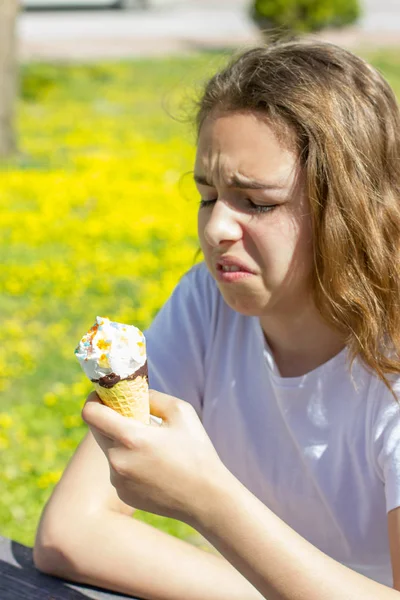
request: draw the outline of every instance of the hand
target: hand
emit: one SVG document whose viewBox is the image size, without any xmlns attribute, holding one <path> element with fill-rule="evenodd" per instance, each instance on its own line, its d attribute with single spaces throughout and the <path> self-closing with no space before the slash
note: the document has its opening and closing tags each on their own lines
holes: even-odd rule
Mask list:
<svg viewBox="0 0 400 600">
<path fill-rule="evenodd" d="M 148 426 L 129 418 L 122 416 L 112 409 L 102 404 L 96 393 L 92 393 L 88 398 L 82 411 L 82 418 L 89 426 L 97 442 L 108 460 L 110 469 L 110 480 L 122 501 L 133 507 L 188 522 L 194 526 L 205 507 L 213 481 L 220 482 L 222 476 L 227 473 L 192 406 L 186 402 L 158 392 L 150 391 L 150 404 L 151 414 L 163 419 L 162 426 Z"/>
</svg>

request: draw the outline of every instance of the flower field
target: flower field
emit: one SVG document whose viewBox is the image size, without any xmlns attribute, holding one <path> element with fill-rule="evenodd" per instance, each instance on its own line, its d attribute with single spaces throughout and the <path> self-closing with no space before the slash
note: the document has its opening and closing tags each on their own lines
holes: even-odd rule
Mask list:
<svg viewBox="0 0 400 600">
<path fill-rule="evenodd" d="M 146 328 L 181 276 L 194 263 L 197 248 L 196 229 L 197 196 L 189 175 L 193 165 L 195 133 L 187 118 L 192 111 L 196 87 L 224 58 L 211 54 L 184 58 L 76 66 L 32 65 L 23 67 L 21 97 L 18 113 L 20 154 L 13 162 L 3 166 L 0 173 L 1 322 L 0 335 L 0 533 L 31 546 L 40 513 L 72 453 L 87 430 L 79 414 L 90 388 L 72 352 L 81 336 L 98 314 Z M 399 63 L 395 53 L 376 55 L 374 59 L 400 93 Z M 136 516 L 185 539 L 193 533 L 188 526 L 139 512 Z"/>
</svg>

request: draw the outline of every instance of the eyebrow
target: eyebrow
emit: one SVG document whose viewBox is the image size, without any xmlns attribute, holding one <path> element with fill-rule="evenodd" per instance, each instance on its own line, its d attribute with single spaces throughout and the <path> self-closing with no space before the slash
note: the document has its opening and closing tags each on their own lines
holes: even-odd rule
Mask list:
<svg viewBox="0 0 400 600">
<path fill-rule="evenodd" d="M 284 189 L 284 186 L 274 183 L 269 183 L 261 181 L 250 179 L 236 174 L 230 177 L 228 184 L 227 182 L 228 187 L 232 187 L 240 189 L 252 189 L 256 190 L 267 189 L 277 189 L 279 190 Z M 213 187 L 215 186 L 207 178 L 203 176 L 198 174 L 194 174 L 194 179 L 197 184 Z"/>
</svg>

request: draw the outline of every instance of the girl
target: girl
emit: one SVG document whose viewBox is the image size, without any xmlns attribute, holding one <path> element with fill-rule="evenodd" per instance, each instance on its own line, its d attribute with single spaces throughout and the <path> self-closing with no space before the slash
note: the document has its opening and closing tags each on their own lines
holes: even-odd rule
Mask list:
<svg viewBox="0 0 400 600">
<path fill-rule="evenodd" d="M 152 394 L 152 414 L 163 418 L 163 427 L 147 427 L 116 414 L 90 395 L 82 415 L 92 431 L 78 450 L 44 511 L 35 546 L 35 562 L 44 571 L 154 599 L 240 599 L 296 600 L 400 598 L 400 414 L 397 396 L 400 389 L 400 255 L 400 116 L 391 88 L 371 66 L 343 49 L 319 42 L 289 41 L 247 51 L 211 79 L 199 104 L 197 153 L 194 176 L 201 198 L 197 228 L 205 262 L 192 269 L 180 283 L 147 332 L 150 386 L 159 391 Z M 204 555 L 126 518 L 135 507 L 186 521 L 207 537 L 223 556 Z M 94 546 L 97 552 L 82 563 L 82 555 Z M 73 521 L 80 529 L 68 534 Z"/>
</svg>

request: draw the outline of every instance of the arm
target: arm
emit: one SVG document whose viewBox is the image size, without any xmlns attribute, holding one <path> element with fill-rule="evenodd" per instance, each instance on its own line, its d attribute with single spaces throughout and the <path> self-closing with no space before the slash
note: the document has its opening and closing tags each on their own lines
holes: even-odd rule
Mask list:
<svg viewBox="0 0 400 600">
<path fill-rule="evenodd" d="M 393 588 L 400 591 L 400 507 L 391 510 L 388 514 L 388 533 L 391 557 L 393 578 Z"/>
<path fill-rule="evenodd" d="M 234 568 L 222 558 L 202 551 L 190 545 L 131 518 L 134 510 L 119 499 L 109 480 L 109 465 L 90 433 L 79 446 L 45 508 L 38 529 L 34 549 L 34 561 L 37 568 L 47 573 L 74 581 L 98 586 L 128 594 L 138 595 L 151 600 L 224 600 L 228 598 L 240 600 L 260 600 L 261 596 Z"/>
<path fill-rule="evenodd" d="M 203 535 L 269 600 L 369 600 L 400 600 L 400 593 L 357 573 L 329 557 L 304 539 L 288 526 L 238 482 L 228 471 L 224 479 L 214 480 L 207 485 L 205 492 L 208 501 L 192 522 Z M 399 591 L 400 565 L 400 513 L 395 516 L 389 513 L 389 525 L 391 532 L 391 541 L 395 587 Z M 235 527 L 230 526 L 234 521 Z"/>
<path fill-rule="evenodd" d="M 301 537 L 248 491 L 222 464 L 193 409 L 189 404 L 165 395 L 152 392 L 151 401 L 152 414 L 163 418 L 163 427 L 152 428 L 125 418 L 104 406 L 93 396 L 83 409 L 83 418 L 90 426 L 110 465 L 111 480 L 122 500 L 129 504 L 180 519 L 189 523 L 202 533 L 226 558 L 247 579 L 269 600 L 391 600 L 400 600 L 400 593 L 355 572 L 332 559 Z M 398 559 L 400 524 L 392 534 L 396 538 L 394 560 Z"/>
</svg>

